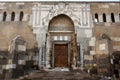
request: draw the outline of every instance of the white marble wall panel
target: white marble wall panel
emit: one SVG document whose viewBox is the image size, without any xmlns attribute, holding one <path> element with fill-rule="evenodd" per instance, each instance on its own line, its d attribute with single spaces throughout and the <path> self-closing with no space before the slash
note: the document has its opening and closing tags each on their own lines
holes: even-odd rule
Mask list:
<svg viewBox="0 0 120 80">
<path fill-rule="evenodd" d="M 89 46 L 95 46 L 96 37 L 95 39 L 95 37 L 91 37 L 90 41 L 89 42 Z"/>
<path fill-rule="evenodd" d="M 83 25 L 86 25 L 87 21 L 86 23 L 86 9 L 83 9 L 83 15 L 82 15 L 83 17 L 82 20 L 83 18 L 82 22 L 83 20 Z"/>
<path fill-rule="evenodd" d="M 36 7 L 35 5 L 32 9 L 32 22 L 33 28 L 35 26 L 36 18 Z"/>
<path fill-rule="evenodd" d="M 40 21 L 39 15 L 40 17 L 40 12 L 39 7 L 37 7 L 36 14 L 36 24 L 39 25 Z"/>
<path fill-rule="evenodd" d="M 47 34 L 41 33 L 37 34 L 36 33 L 36 37 L 38 44 L 38 46 L 41 47 L 44 45 L 45 45 L 46 35 Z M 43 36 L 44 36 L 44 37 L 43 38 Z"/>
<path fill-rule="evenodd" d="M 83 6 L 82 9 L 85 9 L 83 14 L 82 13 L 84 11 L 81 11 L 81 13 L 79 12 L 76 12 L 77 10 L 73 11 L 69 9 L 62 10 L 63 12 L 62 13 L 68 15 L 71 19 L 73 19 L 75 26 L 80 26 L 81 22 L 82 24 L 82 22 L 86 24 L 87 22 L 88 24 L 87 20 L 90 20 L 88 19 L 89 15 L 88 17 L 89 14 L 87 12 L 87 8 L 89 7 Z M 39 20 L 40 24 L 41 27 L 45 25 L 48 26 L 49 21 L 55 16 L 59 14 L 61 14 L 61 11 L 59 9 L 58 7 L 57 9 L 54 5 L 53 10 L 49 11 L 44 10 L 44 11 L 41 11 L 41 15 L 43 16 L 40 16 L 40 22 Z M 79 13 L 80 13 L 80 19 L 79 17 Z M 43 6 L 43 4 L 41 9 L 42 10 Z M 46 4 L 44 8 L 46 7 L 47 9 Z M 81 20 L 84 19 L 85 21 Z M 84 17 L 85 17 L 86 18 L 81 18 Z M 83 29 L 85 27 L 84 25 Z M 39 7 L 41 7 L 40 5 Z M 76 8 L 78 9 L 80 8 Z M 55 14 L 54 12 L 55 10 Z M 79 25 L 77 25 L 78 23 Z M 68 7 L 69 7 L 69 6 L 68 5 Z M 35 7 L 34 6 L 34 8 L 35 8 Z M 74 6 L 74 8 L 75 8 L 75 7 Z M 37 9 L 37 8 L 36 7 L 36 9 Z M 55 8 L 55 9 L 54 10 L 54 8 Z M 68 10 L 68 11 L 67 12 L 67 10 Z M 79 11 L 81 10 L 78 10 Z M 36 15 L 37 15 L 37 14 L 36 13 Z M 42 21 L 41 22 L 41 20 L 42 20 Z M 34 25 L 34 22 L 33 23 Z M 36 24 L 35 23 L 35 25 L 36 25 Z M 88 26 L 87 25 L 87 27 L 88 27 Z M 83 15 L 84 14 L 84 16 Z"/>
<path fill-rule="evenodd" d="M 87 37 L 92 37 L 92 30 L 88 29 L 85 29 L 86 38 Z"/>
<path fill-rule="evenodd" d="M 86 36 L 84 29 L 77 29 L 77 38 L 83 37 L 87 37 Z"/>
<path fill-rule="evenodd" d="M 42 11 L 41 13 L 42 17 L 41 15 L 41 20 L 40 27 L 48 27 L 49 21 L 50 21 L 48 17 L 50 16 L 47 16 L 49 12 L 47 11 Z M 47 18 L 48 18 L 48 19 L 47 20 Z"/>
<path fill-rule="evenodd" d="M 87 11 L 87 22 L 88 26 L 92 26 L 91 25 L 90 21 L 92 20 L 90 17 L 90 13 L 91 12 Z"/>
<path fill-rule="evenodd" d="M 70 41 L 70 36 L 53 36 L 53 40 L 56 41 Z"/>
<path fill-rule="evenodd" d="M 80 23 L 82 27 L 82 9 L 80 9 Z"/>
</svg>

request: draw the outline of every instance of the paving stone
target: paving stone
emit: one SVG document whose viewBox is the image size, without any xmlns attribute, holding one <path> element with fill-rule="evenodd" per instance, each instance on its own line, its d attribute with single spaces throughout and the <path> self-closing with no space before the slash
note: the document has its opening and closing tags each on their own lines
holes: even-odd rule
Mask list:
<svg viewBox="0 0 120 80">
<path fill-rule="evenodd" d="M 101 80 L 98 78 L 97 77 L 96 75 L 92 76 L 91 76 L 88 74 L 82 71 L 47 71 L 49 72 L 43 71 L 39 71 L 33 74 L 28 76 L 28 79 L 35 80 Z"/>
</svg>

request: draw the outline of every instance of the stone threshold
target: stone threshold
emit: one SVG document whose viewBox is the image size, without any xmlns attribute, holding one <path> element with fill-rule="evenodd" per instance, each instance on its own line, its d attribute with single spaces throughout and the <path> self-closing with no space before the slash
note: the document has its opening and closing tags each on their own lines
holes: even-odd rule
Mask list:
<svg viewBox="0 0 120 80">
<path fill-rule="evenodd" d="M 70 69 L 65 67 L 54 67 L 56 68 L 44 69 L 46 71 L 70 71 Z"/>
</svg>

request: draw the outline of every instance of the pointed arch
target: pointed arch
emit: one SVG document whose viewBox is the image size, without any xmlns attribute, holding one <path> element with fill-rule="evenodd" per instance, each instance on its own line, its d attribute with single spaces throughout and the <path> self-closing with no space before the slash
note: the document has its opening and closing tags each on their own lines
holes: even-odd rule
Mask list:
<svg viewBox="0 0 120 80">
<path fill-rule="evenodd" d="M 107 14 L 103 13 L 103 22 L 106 22 L 106 15 Z"/>
<path fill-rule="evenodd" d="M 20 12 L 19 21 L 22 21 L 23 19 L 24 14 L 23 11 Z"/>
<path fill-rule="evenodd" d="M 12 12 L 11 15 L 11 21 L 14 21 L 15 17 L 15 12 Z"/>
<path fill-rule="evenodd" d="M 95 13 L 95 22 L 99 22 L 98 13 Z"/>
<path fill-rule="evenodd" d="M 6 21 L 7 13 L 8 12 L 4 12 L 3 15 L 3 21 Z"/>
<path fill-rule="evenodd" d="M 111 21 L 114 22 L 115 22 L 115 20 L 114 13 L 111 13 Z"/>
<path fill-rule="evenodd" d="M 74 24 L 72 19 L 68 16 L 64 14 L 60 14 L 56 16 L 55 16 L 50 20 L 48 29 L 50 30 L 48 31 L 74 31 Z"/>
</svg>

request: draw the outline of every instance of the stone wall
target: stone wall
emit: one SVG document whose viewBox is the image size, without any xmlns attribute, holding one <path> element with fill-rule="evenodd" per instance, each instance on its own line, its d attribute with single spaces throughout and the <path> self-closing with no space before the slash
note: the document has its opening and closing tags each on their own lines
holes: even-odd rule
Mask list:
<svg viewBox="0 0 120 80">
<path fill-rule="evenodd" d="M 119 31 L 120 27 L 119 29 L 120 23 L 120 4 L 118 3 L 92 3 L 91 6 L 91 11 L 93 19 L 94 26 L 93 31 L 93 35 L 98 39 L 101 35 L 105 33 L 106 34 L 110 37 L 113 42 L 113 47 L 114 51 L 119 51 L 120 49 L 119 45 L 120 41 L 119 39 L 120 35 L 119 36 Z M 98 21 L 96 22 L 95 20 L 95 16 L 96 12 L 98 15 Z M 103 12 L 105 15 L 106 13 L 106 22 L 104 22 Z M 111 14 L 112 12 L 114 15 L 113 17 Z M 113 20 L 112 16 L 113 18 L 114 16 L 114 22 Z"/>
<path fill-rule="evenodd" d="M 102 34 L 106 34 L 112 40 L 113 44 L 113 51 L 120 51 L 120 33 L 119 35 L 120 27 L 119 29 L 120 23 L 120 4 L 116 2 L 117 3 L 88 3 L 80 2 L 82 3 L 70 2 L 65 3 L 63 2 L 58 2 L 60 3 L 55 2 L 51 2 L 47 3 L 43 2 L 29 2 L 23 3 L 25 2 L 17 3 L 19 2 L 12 3 L 6 2 L 8 3 L 0 3 L 0 21 L 1 33 L 3 37 L 5 33 L 9 35 L 7 36 L 10 37 L 9 34 L 10 32 L 14 32 L 15 29 L 11 27 L 13 27 L 16 26 L 18 31 L 22 29 L 21 27 L 27 26 L 28 27 L 29 25 L 29 30 L 30 30 L 34 33 L 31 33 L 32 36 L 33 34 L 35 38 L 34 41 L 36 39 L 38 46 L 40 49 L 40 50 L 46 47 L 44 46 L 49 47 L 49 45 L 46 45 L 46 35 L 48 32 L 48 26 L 50 21 L 53 17 L 58 15 L 60 14 L 64 14 L 68 16 L 73 20 L 74 24 L 77 45 L 80 49 L 79 54 L 81 59 L 82 60 L 78 61 L 83 67 L 84 61 L 84 55 L 93 55 L 98 53 L 95 50 L 97 40 L 98 41 Z M 23 18 L 20 22 L 20 13 L 23 12 Z M 12 12 L 16 13 L 15 14 L 13 22 L 12 19 L 11 21 L 12 16 Z M 4 16 L 4 12 L 6 12 L 6 19 L 4 22 L 3 18 Z M 20 33 L 24 35 L 27 34 L 25 35 L 29 34 L 25 31 L 24 33 Z M 45 50 L 43 54 L 41 50 L 40 52 L 41 55 L 45 54 Z M 28 35 L 25 39 L 29 37 L 29 38 L 31 41 L 31 37 Z M 8 29 L 6 33 L 6 30 L 3 28 L 7 28 Z M 30 43 L 32 42 L 28 41 L 28 44 L 32 44 Z M 1 37 L 0 39 L 2 39 L 2 37 Z"/>
</svg>

